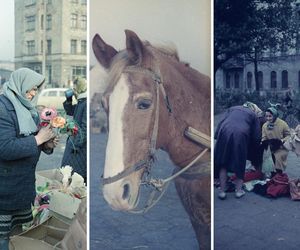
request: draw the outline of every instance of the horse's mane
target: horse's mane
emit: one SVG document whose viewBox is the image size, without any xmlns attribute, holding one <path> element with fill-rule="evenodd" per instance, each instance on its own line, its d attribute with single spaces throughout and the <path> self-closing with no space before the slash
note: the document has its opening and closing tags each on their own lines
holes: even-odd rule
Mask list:
<svg viewBox="0 0 300 250">
<path fill-rule="evenodd" d="M 107 92 L 111 91 L 116 83 L 119 79 L 121 75 L 125 68 L 131 65 L 132 65 L 132 63 L 126 50 L 123 50 L 118 52 L 118 53 L 114 58 L 110 67 L 109 74 L 107 79 L 108 85 L 108 87 L 106 91 Z M 154 54 L 158 54 L 169 57 L 170 58 L 179 62 L 179 58 L 177 50 L 174 45 L 154 45 L 156 46 L 151 45 L 148 41 L 144 41 L 143 44 L 147 51 L 151 53 L 152 57 L 154 57 Z"/>
<path fill-rule="evenodd" d="M 161 44 L 157 45 L 153 45 L 153 46 L 148 42 L 146 41 L 144 44 L 157 51 L 157 52 L 169 57 L 171 57 L 178 61 L 180 61 L 179 57 L 178 52 L 175 45 L 174 44 L 164 45 Z"/>
</svg>

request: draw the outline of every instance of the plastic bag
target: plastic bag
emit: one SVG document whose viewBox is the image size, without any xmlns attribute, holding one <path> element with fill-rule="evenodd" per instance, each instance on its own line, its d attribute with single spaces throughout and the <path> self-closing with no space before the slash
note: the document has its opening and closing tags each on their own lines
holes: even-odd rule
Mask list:
<svg viewBox="0 0 300 250">
<path fill-rule="evenodd" d="M 267 150 L 264 150 L 263 157 L 262 170 L 262 174 L 263 172 L 266 176 L 270 176 L 271 172 L 274 171 L 274 164 L 272 158 L 272 154 L 270 148 L 269 146 Z"/>
</svg>

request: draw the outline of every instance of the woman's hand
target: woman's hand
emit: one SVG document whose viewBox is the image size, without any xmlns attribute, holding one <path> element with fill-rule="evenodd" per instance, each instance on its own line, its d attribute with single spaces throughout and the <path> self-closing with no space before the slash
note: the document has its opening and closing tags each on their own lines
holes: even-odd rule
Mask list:
<svg viewBox="0 0 300 250">
<path fill-rule="evenodd" d="M 35 137 L 36 141 L 38 146 L 54 138 L 56 135 L 52 129 L 51 130 L 50 125 L 46 126 L 48 127 L 42 127 L 39 131 L 37 135 Z"/>
<path fill-rule="evenodd" d="M 51 139 L 48 141 L 44 143 L 44 147 L 47 149 L 53 149 L 58 145 L 59 141 L 59 140 L 58 136 L 56 136 L 52 139 Z"/>
</svg>

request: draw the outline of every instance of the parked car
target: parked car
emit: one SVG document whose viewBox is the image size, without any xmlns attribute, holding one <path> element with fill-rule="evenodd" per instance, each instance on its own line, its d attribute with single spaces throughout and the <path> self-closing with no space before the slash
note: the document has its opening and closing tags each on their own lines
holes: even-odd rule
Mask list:
<svg viewBox="0 0 300 250">
<path fill-rule="evenodd" d="M 55 108 L 59 111 L 59 110 L 63 110 L 63 103 L 66 99 L 65 94 L 65 90 L 66 92 L 67 88 L 47 88 L 42 90 L 38 97 L 37 106 L 38 109 L 40 110 L 46 107 L 50 107 Z M 75 105 L 76 101 L 75 98 L 73 98 L 73 102 Z"/>
</svg>

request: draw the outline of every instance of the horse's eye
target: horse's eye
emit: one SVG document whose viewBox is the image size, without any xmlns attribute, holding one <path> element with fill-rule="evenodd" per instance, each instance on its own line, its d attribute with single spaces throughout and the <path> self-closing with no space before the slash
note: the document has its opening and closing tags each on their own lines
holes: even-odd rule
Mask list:
<svg viewBox="0 0 300 250">
<path fill-rule="evenodd" d="M 142 99 L 143 100 L 139 100 L 137 103 L 137 108 L 143 110 L 147 109 L 151 106 L 152 102 L 150 99 Z"/>
</svg>

